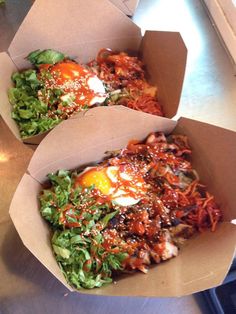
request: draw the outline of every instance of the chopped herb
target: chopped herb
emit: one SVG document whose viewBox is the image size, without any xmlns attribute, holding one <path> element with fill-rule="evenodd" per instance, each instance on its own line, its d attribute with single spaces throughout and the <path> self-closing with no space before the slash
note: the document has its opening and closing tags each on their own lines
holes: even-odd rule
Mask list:
<svg viewBox="0 0 236 314">
<path fill-rule="evenodd" d="M 44 189 L 39 198 L 41 206 L 40 210 L 43 217 L 51 223 L 56 228 L 52 240 L 52 245 L 57 261 L 65 276 L 68 282 L 78 289 L 99 287 L 112 281 L 111 275 L 114 270 L 123 270 L 122 262 L 129 255 L 117 246 L 117 253 L 107 251 L 103 246 L 104 238 L 102 232 L 109 222 L 119 211 L 111 212 L 109 204 L 98 204 L 93 196 L 94 187 L 83 190 L 79 185 L 77 188 L 75 182 L 77 173 L 61 170 L 54 174 L 48 176 L 52 185 L 51 189 Z"/>
<path fill-rule="evenodd" d="M 48 107 L 46 103 L 37 96 L 40 94 L 46 93 L 44 89 L 43 84 L 37 77 L 36 70 L 27 70 L 21 73 L 17 72 L 12 75 L 12 80 L 15 86 L 15 87 L 9 89 L 8 96 L 10 101 L 13 106 L 12 117 L 18 124 L 20 133 L 22 138 L 27 138 L 27 137 L 42 133 L 52 128 L 62 121 L 58 116 L 50 117 L 48 115 Z M 51 97 L 58 100 L 58 91 L 54 92 Z"/>
</svg>

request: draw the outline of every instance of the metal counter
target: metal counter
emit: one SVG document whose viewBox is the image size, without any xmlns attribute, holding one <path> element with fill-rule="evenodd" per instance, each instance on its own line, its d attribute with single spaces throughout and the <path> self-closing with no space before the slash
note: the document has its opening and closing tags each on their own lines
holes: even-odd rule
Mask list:
<svg viewBox="0 0 236 314">
<path fill-rule="evenodd" d="M 179 298 L 141 298 L 119 297 L 102 297 L 71 293 L 49 273 L 23 245 L 8 215 L 8 208 L 15 189 L 33 153 L 32 149 L 17 141 L 0 118 L 0 272 L 0 314 L 54 314 L 87 313 L 108 314 L 143 313 L 150 314 L 159 313 L 192 314 L 207 313 L 199 297 L 190 296 Z M 228 128 L 236 130 L 236 80 L 234 76 L 233 67 L 200 1 L 141 0 L 133 19 L 143 30 L 147 29 L 180 31 L 188 49 L 188 60 L 185 81 L 178 116 L 182 115 Z M 27 0 L 6 0 L 6 5 L 0 8 L 0 51 L 5 51 L 33 1 Z"/>
</svg>

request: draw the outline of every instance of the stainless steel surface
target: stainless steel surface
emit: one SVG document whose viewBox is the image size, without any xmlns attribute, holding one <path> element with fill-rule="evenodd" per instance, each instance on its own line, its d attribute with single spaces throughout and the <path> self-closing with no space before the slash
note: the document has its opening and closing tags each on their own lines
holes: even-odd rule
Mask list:
<svg viewBox="0 0 236 314">
<path fill-rule="evenodd" d="M 0 314 L 10 314 L 73 313 L 87 314 L 96 312 L 98 314 L 117 313 L 143 313 L 152 314 L 156 313 L 197 314 L 202 312 L 193 296 L 178 298 L 145 298 L 103 297 L 91 296 L 68 292 L 25 248 L 11 222 L 8 213 L 8 209 L 11 198 L 33 152 L 15 139 L 0 118 L 0 266 Z M 169 30 L 180 31 L 184 39 L 189 52 L 189 56 L 179 114 L 236 130 L 236 80 L 233 74 L 233 68 L 199 0 L 194 1 L 148 0 L 141 0 L 133 20 L 144 29 Z M 0 7 L 0 51 L 6 50 L 20 23 L 33 1 L 27 0 L 6 0 L 6 6 Z"/>
<path fill-rule="evenodd" d="M 236 79 L 233 66 L 201 2 L 202 1 L 179 0 L 181 1 L 163 0 L 155 1 L 149 0 L 141 1 L 133 20 L 144 30 L 147 29 L 176 31 L 180 31 L 188 50 L 188 59 L 185 80 L 179 109 L 178 116 L 183 116 L 218 125 L 225 128 L 236 130 Z"/>
</svg>

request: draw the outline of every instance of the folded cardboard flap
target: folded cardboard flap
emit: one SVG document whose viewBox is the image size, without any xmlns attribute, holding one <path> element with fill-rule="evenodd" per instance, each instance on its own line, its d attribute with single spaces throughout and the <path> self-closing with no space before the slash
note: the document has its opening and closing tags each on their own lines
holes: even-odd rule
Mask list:
<svg viewBox="0 0 236 314">
<path fill-rule="evenodd" d="M 137 54 L 138 49 L 140 45 L 141 37 L 123 37 L 119 38 L 100 39 L 100 40 L 82 43 L 75 43 L 73 46 L 57 48 L 61 51 L 67 55 L 74 58 L 78 63 L 87 63 L 87 62 L 95 59 L 98 53 L 102 48 L 107 47 L 115 51 L 126 51 Z"/>
<path fill-rule="evenodd" d="M 51 232 L 47 223 L 41 217 L 38 208 L 38 195 L 42 188 L 40 184 L 26 173 L 22 178 L 17 188 L 11 203 L 9 213 L 15 227 L 21 238 L 23 243 L 45 267 L 57 277 L 61 281 L 66 285 L 68 289 L 72 290 L 70 286 L 66 282 L 62 273 L 60 274 L 57 263 L 53 254 L 50 242 L 51 236 Z"/>
<path fill-rule="evenodd" d="M 177 112 L 181 94 L 185 71 L 187 56 L 187 50 L 179 32 L 146 31 L 141 43 L 140 52 L 141 57 L 144 62 L 149 78 L 149 82 L 158 87 L 158 99 L 164 110 L 164 115 L 169 118 L 172 118 Z"/>
<path fill-rule="evenodd" d="M 0 114 L 16 138 L 20 139 L 20 136 L 18 128 L 15 122 L 11 117 L 11 107 L 9 104 L 8 95 L 7 91 L 12 85 L 11 77 L 13 73 L 17 70 L 14 64 L 8 54 L 4 52 L 3 52 L 1 53 L 0 54 L 0 67 L 1 71 L 0 80 Z"/>
<path fill-rule="evenodd" d="M 180 97 L 184 77 L 186 58 L 186 50 L 179 33 L 161 32 L 147 31 L 144 36 L 142 44 L 139 37 L 131 38 L 120 38 L 119 40 L 109 39 L 94 42 L 78 43 L 69 47 L 70 51 L 69 55 L 74 56 L 78 53 L 82 59 L 86 62 L 94 58 L 100 48 L 105 46 L 103 44 L 107 43 L 107 45 L 115 50 L 130 50 L 137 51 L 140 47 L 140 54 L 147 69 L 150 81 L 158 87 L 158 97 L 164 108 L 165 115 L 170 118 L 176 114 Z M 7 101 L 6 92 L 9 86 L 6 82 L 0 88 L 1 93 L 4 98 L 2 107 L 6 112 L 5 117 L 5 121 L 18 137 L 19 139 L 19 132 L 15 122 L 11 117 L 10 110 L 11 107 Z M 30 137 L 23 140 L 25 143 L 38 144 L 44 138 L 47 132 L 39 135 Z M 4 61 L 7 57 L 9 61 L 3 65 L 6 69 L 7 74 L 10 79 L 13 64 L 7 54 L 4 54 Z M 175 48 L 176 53 L 174 55 L 170 52 Z M 23 30 L 19 33 L 25 33 Z M 174 67 L 176 71 L 172 71 Z"/>
<path fill-rule="evenodd" d="M 15 63 L 18 70 L 31 67 L 29 63 L 25 58 L 31 52 L 37 49 L 47 49 L 49 48 L 61 51 L 67 55 L 74 58 L 81 63 L 85 63 L 95 58 L 100 49 L 108 47 L 115 51 L 140 52 L 150 77 L 150 82 L 157 86 L 158 90 L 158 97 L 164 111 L 166 117 L 171 118 L 176 114 L 180 98 L 185 71 L 187 51 L 179 33 L 147 31 L 142 40 L 141 29 L 107 0 L 99 0 L 99 4 L 96 0 L 75 0 L 59 2 L 55 0 L 36 0 L 24 20 L 11 43 L 8 51 L 11 58 L 6 63 L 4 59 L 8 58 L 6 54 L 0 57 L 0 63 L 4 63 L 5 75 L 0 78 L 5 83 L 0 85 L 0 97 L 1 105 L 0 112 L 4 112 L 3 116 L 5 121 L 8 125 L 16 137 L 20 139 L 19 132 L 15 122 L 11 117 L 11 106 L 7 100 L 7 91 L 10 86 L 10 77 Z M 42 139 L 48 133 L 45 133 L 22 140 L 26 143 L 33 144 L 39 144 Z"/>
<path fill-rule="evenodd" d="M 78 165 L 100 160 L 103 158 L 106 151 L 124 148 L 130 139 L 139 138 L 145 138 L 150 131 L 157 130 L 156 126 L 168 133 L 172 131 L 177 122 L 171 120 L 132 110 L 122 106 L 114 106 L 112 107 L 98 107 L 79 114 L 75 117 L 66 121 L 55 127 L 41 143 L 38 147 L 29 165 L 28 170 L 32 177 L 41 182 L 45 182 L 47 173 L 54 172 L 61 168 L 68 169 L 72 169 L 78 167 Z"/>
<path fill-rule="evenodd" d="M 236 227 L 229 223 L 221 223 L 214 233 L 207 231 L 188 240 L 181 248 L 177 257 L 157 265 L 153 265 L 146 275 L 139 272 L 124 276 L 117 280 L 117 284 L 86 292 L 90 294 L 120 296 L 135 296 L 158 297 L 178 297 L 187 295 L 213 287 L 221 284 L 227 273 L 231 264 L 234 253 L 233 248 L 235 244 Z M 225 239 L 230 239 L 229 242 Z"/>
<path fill-rule="evenodd" d="M 224 194 L 223 199 L 229 199 L 227 204 L 233 205 L 234 199 L 223 188 L 222 192 L 218 179 L 212 182 L 206 178 L 204 161 L 212 168 L 215 177 L 219 166 L 221 174 L 229 166 L 235 166 L 235 157 L 226 150 L 225 141 L 229 138 L 228 145 L 236 142 L 236 133 L 198 122 L 187 119 L 180 119 L 176 127 L 174 121 L 130 110 L 123 107 L 102 108 L 98 107 L 58 125 L 39 145 L 31 161 L 28 169 L 31 176 L 25 174 L 17 189 L 10 208 L 10 215 L 22 240 L 28 249 L 67 287 L 68 286 L 53 256 L 49 238 L 49 227 L 40 216 L 37 198 L 41 185 L 38 181 L 43 182 L 46 178 L 47 173 L 61 168 L 68 169 L 77 167 L 86 161 L 96 161 L 101 158 L 106 150 L 124 147 L 131 138 L 142 139 L 151 131 L 159 131 L 181 133 L 185 133 L 189 137 L 191 146 L 193 150 L 193 160 L 198 172 L 203 175 L 203 179 L 208 183 L 208 190 Z M 116 285 L 112 284 L 98 289 L 84 290 L 80 292 L 100 295 L 147 296 L 182 296 L 219 285 L 223 280 L 228 270 L 234 254 L 236 234 L 236 226 L 228 222 L 224 222 L 218 225 L 215 232 L 206 231 L 188 240 L 180 252 L 178 257 L 151 268 L 147 275 L 138 273 L 128 276 L 121 276 Z M 222 210 L 226 211 L 225 219 L 229 219 L 235 213 L 235 207 L 228 209 L 222 203 Z M 223 148 L 220 152 L 213 148 L 214 145 Z M 218 143 L 211 142 L 217 134 Z M 215 152 L 219 158 L 219 163 L 215 162 Z M 229 180 L 235 180 L 226 171 Z M 223 163 L 224 157 L 227 163 Z"/>
<path fill-rule="evenodd" d="M 224 208 L 224 221 L 230 221 L 236 218 L 236 210 L 235 206 L 236 202 L 236 195 L 235 191 L 236 181 L 235 171 L 236 167 L 236 155 L 235 151 L 236 133 L 232 131 L 204 123 L 185 118 L 181 118 L 174 132 L 182 134 L 186 134 L 189 140 L 190 145 L 192 148 L 193 164 L 199 174 L 201 181 L 206 184 L 209 191 L 214 195 L 216 200 L 221 208 Z"/>
<path fill-rule="evenodd" d="M 110 0 L 113 4 L 117 6 L 121 11 L 130 16 L 132 16 L 134 13 L 139 1 L 137 0 Z"/>
<path fill-rule="evenodd" d="M 121 39 L 125 40 L 127 47 L 131 49 L 134 41 L 133 38 L 136 38 L 136 48 L 141 39 L 141 29 L 135 24 L 111 3 L 106 0 L 99 0 L 99 4 L 96 0 L 79 0 L 61 1 L 53 0 L 49 1 L 45 0 L 36 0 L 24 20 L 16 34 L 9 48 L 9 53 L 12 59 L 19 69 L 21 69 L 29 65 L 24 58 L 32 51 L 39 49 L 55 49 L 63 52 L 69 55 L 78 56 L 83 63 L 84 57 L 83 52 L 78 49 L 82 45 L 88 43 L 95 43 L 97 46 L 97 50 L 103 48 L 99 42 L 105 40 L 109 43 L 110 38 L 113 43 L 117 40 L 121 43 Z M 87 56 L 90 57 L 91 53 L 87 49 Z M 130 45 L 128 39 L 132 39 Z"/>
<path fill-rule="evenodd" d="M 1 53 L 0 54 L 0 66 L 1 70 L 0 81 L 0 114 L 11 131 L 17 139 L 21 140 L 19 129 L 16 123 L 12 118 L 11 115 L 12 107 L 10 103 L 9 104 L 8 93 L 8 89 L 13 86 L 11 79 L 12 74 L 18 70 L 7 53 L 3 52 Z M 48 132 L 46 132 L 35 136 L 22 140 L 26 143 L 31 144 L 37 144 L 46 136 Z"/>
</svg>

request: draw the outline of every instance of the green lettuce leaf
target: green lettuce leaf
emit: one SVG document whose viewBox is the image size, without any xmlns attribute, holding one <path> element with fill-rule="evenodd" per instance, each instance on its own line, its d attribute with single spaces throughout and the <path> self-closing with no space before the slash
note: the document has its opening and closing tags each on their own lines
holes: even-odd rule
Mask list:
<svg viewBox="0 0 236 314">
<path fill-rule="evenodd" d="M 62 248 L 56 245 L 53 245 L 53 249 L 56 255 L 59 256 L 64 259 L 69 259 L 71 253 L 70 252 L 68 249 Z"/>
<path fill-rule="evenodd" d="M 119 253 L 115 254 L 111 253 L 107 253 L 101 245 L 103 240 L 102 236 L 98 237 L 80 235 L 78 229 L 68 229 L 70 230 L 59 231 L 55 231 L 52 240 L 52 245 L 57 261 L 67 280 L 67 281 L 78 289 L 83 288 L 92 289 L 90 288 L 100 287 L 113 281 L 111 277 L 113 270 L 122 270 L 122 261 L 128 256 L 127 253 Z"/>
<path fill-rule="evenodd" d="M 42 88 L 42 83 L 38 80 L 36 70 L 31 69 L 21 72 L 17 72 L 13 73 L 12 78 L 11 76 L 13 83 L 14 83 L 16 88 L 22 88 L 22 89 L 27 91 L 29 94 L 34 95 L 35 95 L 37 91 L 41 86 Z"/>
<path fill-rule="evenodd" d="M 112 273 L 123 269 L 123 261 L 128 255 L 124 250 L 124 246 L 114 247 L 114 252 L 107 251 L 103 245 L 104 240 L 103 233 L 110 220 L 118 214 L 118 210 L 112 212 L 112 207 L 108 204 L 97 204 L 93 197 L 94 187 L 84 189 L 76 184 L 77 172 L 73 172 L 60 170 L 56 173 L 48 175 L 51 183 L 51 187 L 42 191 L 39 197 L 40 205 L 40 211 L 43 217 L 51 223 L 55 231 L 52 238 L 52 247 L 58 263 L 64 275 L 69 283 L 78 289 L 85 288 L 90 289 L 96 287 L 100 287 L 108 283 L 112 282 Z M 69 227 L 70 222 L 75 227 Z"/>
<path fill-rule="evenodd" d="M 16 87 L 9 89 L 8 94 L 9 100 L 13 107 L 12 113 L 12 117 L 18 124 L 20 133 L 22 138 L 27 138 L 27 137 L 42 133 L 49 130 L 62 121 L 55 114 L 53 118 L 48 116 L 48 106 L 43 101 L 38 98 L 39 91 L 43 93 L 44 91 L 43 83 L 37 78 L 37 74 L 35 70 L 27 70 L 20 73 L 19 72 L 13 73 L 12 80 Z M 50 96 L 51 102 L 54 102 L 56 97 L 58 97 L 58 91 L 52 91 Z"/>
<path fill-rule="evenodd" d="M 40 51 L 42 50 L 37 50 L 30 53 L 27 57 L 27 58 L 33 65 L 38 66 L 41 64 L 54 64 L 59 62 L 65 59 L 65 55 L 62 53 L 51 49 L 47 49 L 47 50 Z"/>
</svg>

